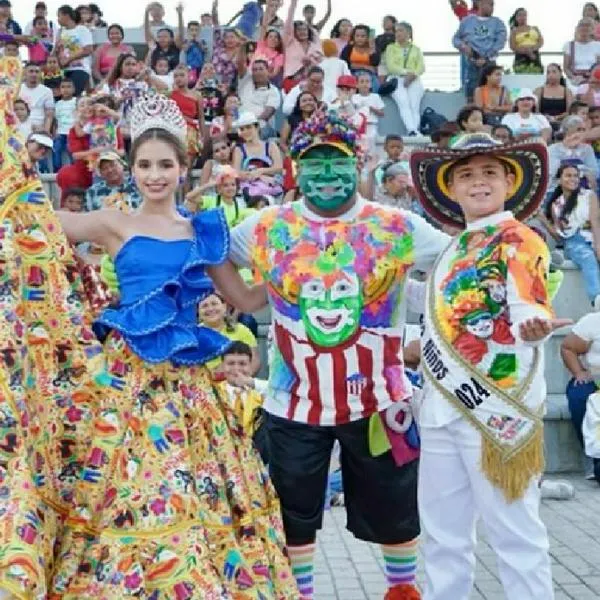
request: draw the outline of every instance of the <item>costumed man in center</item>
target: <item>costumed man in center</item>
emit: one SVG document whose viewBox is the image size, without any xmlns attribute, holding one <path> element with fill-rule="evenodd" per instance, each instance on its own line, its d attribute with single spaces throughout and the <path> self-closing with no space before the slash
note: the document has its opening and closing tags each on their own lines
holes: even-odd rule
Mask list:
<svg viewBox="0 0 600 600">
<path fill-rule="evenodd" d="M 478 514 L 484 521 L 490 543 L 498 558 L 500 575 L 507 597 L 523 600 L 552 600 L 553 594 L 547 531 L 539 516 L 540 491 L 539 481 L 543 468 L 543 412 L 545 393 L 543 343 L 555 329 L 570 321 L 554 318 L 547 284 L 549 264 L 549 251 L 540 237 L 521 222 L 533 214 L 543 199 L 547 177 L 547 148 L 542 141 L 531 140 L 501 146 L 485 133 L 461 136 L 450 149 L 430 148 L 415 151 L 410 158 L 413 180 L 428 214 L 439 223 L 464 228 L 440 257 L 428 282 L 422 352 L 425 384 L 419 418 L 422 447 L 419 477 L 419 507 L 424 534 L 423 552 L 426 578 L 424 600 L 468 600 L 473 587 L 475 559 L 475 527 Z"/>
<path fill-rule="evenodd" d="M 409 405 L 411 386 L 404 372 L 402 349 L 404 310 L 411 268 L 428 268 L 450 239 L 415 214 L 364 200 L 357 192 L 359 167 L 357 132 L 351 125 L 333 114 L 321 114 L 297 128 L 289 148 L 298 168 L 297 177 L 303 198 L 288 205 L 266 208 L 232 230 L 230 258 L 236 265 L 258 269 L 267 285 L 272 312 L 273 342 L 268 391 L 265 406 L 272 479 L 281 500 L 288 551 L 302 597 L 308 600 L 313 597 L 313 561 L 317 531 L 321 528 L 331 450 L 336 439 L 340 444 L 348 528 L 357 538 L 382 545 L 389 588 L 386 600 L 420 599 L 415 583 L 417 538 L 420 533 L 416 493 L 418 438 Z"/>
</svg>

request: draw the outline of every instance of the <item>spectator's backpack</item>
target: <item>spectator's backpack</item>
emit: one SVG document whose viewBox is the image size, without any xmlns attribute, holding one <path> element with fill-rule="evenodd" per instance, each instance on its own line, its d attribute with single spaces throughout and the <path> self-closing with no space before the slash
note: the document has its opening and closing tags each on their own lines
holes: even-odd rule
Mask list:
<svg viewBox="0 0 600 600">
<path fill-rule="evenodd" d="M 420 131 L 423 135 L 430 136 L 441 128 L 448 120 L 442 115 L 430 107 L 427 107 L 422 114 L 420 124 Z"/>
</svg>

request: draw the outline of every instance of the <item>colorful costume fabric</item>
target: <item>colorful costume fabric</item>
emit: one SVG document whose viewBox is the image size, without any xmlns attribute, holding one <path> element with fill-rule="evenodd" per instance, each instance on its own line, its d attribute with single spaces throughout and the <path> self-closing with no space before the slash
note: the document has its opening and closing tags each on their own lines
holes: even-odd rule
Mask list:
<svg viewBox="0 0 600 600">
<path fill-rule="evenodd" d="M 384 410 L 393 403 L 411 397 L 411 387 L 405 375 L 401 355 L 404 318 L 402 307 L 403 289 L 408 272 L 418 262 L 431 261 L 446 243 L 446 236 L 430 227 L 419 217 L 373 204 L 360 199 L 350 215 L 342 219 L 322 219 L 304 209 L 302 201 L 265 210 L 255 217 L 251 217 L 235 230 L 241 239 L 234 241 L 234 259 L 248 265 L 248 257 L 268 284 L 272 306 L 275 344 L 269 379 L 270 392 L 265 408 L 269 413 L 310 424 L 335 425 L 363 418 Z M 245 243 L 250 247 L 250 256 L 241 256 Z"/>
<path fill-rule="evenodd" d="M 0 62 L 0 145 L 2 156 L 0 163 L 0 385 L 0 586 L 21 598 L 47 598 L 50 591 L 48 577 L 56 566 L 54 548 L 60 540 L 65 520 L 75 504 L 74 484 L 81 464 L 80 459 L 87 448 L 89 423 L 94 407 L 109 390 L 96 381 L 103 370 L 102 350 L 91 329 L 90 321 L 83 311 L 83 288 L 72 252 L 30 163 L 24 143 L 14 132 L 15 120 L 11 113 L 13 89 L 20 76 L 20 61 L 4 58 Z"/>
<path fill-rule="evenodd" d="M 551 318 L 553 314 L 547 289 L 548 250 L 541 238 L 506 212 L 492 217 L 476 229 L 467 229 L 441 257 L 434 271 L 428 294 L 428 313 L 423 341 L 423 362 L 429 383 L 421 413 L 422 421 L 435 412 L 434 420 L 463 416 L 480 431 L 484 439 L 482 470 L 512 500 L 521 496 L 533 477 L 543 470 L 542 425 L 541 406 L 545 397 L 542 350 L 525 344 L 519 338 L 518 325 L 531 317 Z M 438 407 L 440 395 L 443 407 Z"/>
<path fill-rule="evenodd" d="M 94 337 L 81 304 L 83 292 L 71 251 L 27 160 L 25 146 L 10 134 L 12 121 L 6 110 L 9 91 L 1 90 L 3 159 L 1 183 L 4 201 L 0 209 L 1 310 L 0 435 L 0 587 L 22 598 L 78 600 L 91 597 L 106 600 L 140 597 L 155 600 L 295 599 L 299 597 L 284 550 L 278 504 L 261 463 L 231 409 L 218 398 L 203 363 L 229 343 L 222 336 L 195 325 L 195 305 L 211 288 L 203 267 L 224 260 L 228 246 L 227 229 L 221 211 L 206 213 L 194 220 L 194 240 L 162 241 L 139 236 L 128 240 L 116 257 L 122 300 L 120 309 L 108 309 L 100 320 L 113 328 L 103 350 Z M 14 68 L 18 76 L 18 64 L 3 59 L 1 68 Z"/>
</svg>

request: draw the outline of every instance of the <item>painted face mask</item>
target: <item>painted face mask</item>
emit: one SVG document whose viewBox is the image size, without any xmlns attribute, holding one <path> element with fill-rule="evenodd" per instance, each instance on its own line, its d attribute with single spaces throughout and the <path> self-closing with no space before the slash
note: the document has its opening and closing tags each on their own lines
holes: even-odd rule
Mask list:
<svg viewBox="0 0 600 600">
<path fill-rule="evenodd" d="M 355 274 L 349 275 L 344 274 L 328 288 L 322 279 L 311 279 L 303 284 L 300 291 L 299 304 L 301 314 L 307 334 L 311 340 L 319 346 L 330 347 L 336 346 L 348 339 L 357 331 L 363 304 L 361 289 L 358 278 Z"/>
<path fill-rule="evenodd" d="M 358 180 L 357 161 L 355 157 L 348 156 L 334 147 L 323 146 L 310 151 L 300 160 L 297 179 L 300 190 L 309 203 L 323 211 L 336 211 L 353 197 L 356 192 Z"/>
<path fill-rule="evenodd" d="M 483 311 L 476 311 L 463 319 L 467 331 L 476 337 L 483 339 L 491 338 L 494 330 L 494 327 L 491 315 L 487 312 Z"/>
</svg>

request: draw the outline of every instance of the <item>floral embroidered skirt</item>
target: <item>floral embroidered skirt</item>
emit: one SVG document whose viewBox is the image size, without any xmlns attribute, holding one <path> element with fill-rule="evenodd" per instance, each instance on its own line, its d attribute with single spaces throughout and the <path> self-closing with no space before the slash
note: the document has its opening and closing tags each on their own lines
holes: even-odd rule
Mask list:
<svg viewBox="0 0 600 600">
<path fill-rule="evenodd" d="M 299 595 L 286 556 L 278 501 L 260 460 L 230 409 L 217 397 L 205 367 L 174 368 L 171 364 L 149 365 L 130 352 L 120 336 L 113 333 L 102 348 L 91 330 L 82 282 L 70 248 L 38 182 L 32 179 L 0 200 L 0 586 L 20 599 L 116 600 L 131 597 L 159 600 L 216 599 L 298 599 Z"/>
<path fill-rule="evenodd" d="M 74 484 L 89 443 L 89 424 L 96 406 L 111 390 L 102 383 L 104 364 L 101 347 L 93 333 L 86 309 L 83 288 L 75 260 L 46 197 L 32 170 L 29 174 L 22 167 L 24 145 L 1 129 L 3 159 L 0 176 L 0 589 L 7 589 L 19 598 L 47 598 L 49 591 L 49 576 L 56 566 L 55 551 L 61 539 L 65 519 L 76 507 L 76 490 Z"/>
<path fill-rule="evenodd" d="M 129 350 L 121 336 L 113 332 L 105 343 L 107 370 L 105 382 L 112 390 L 95 410 L 88 450 L 77 487 L 77 512 L 67 520 L 51 598 L 80 598 L 117 599 L 132 596 L 153 599 L 291 599 L 300 598 L 286 556 L 279 505 L 266 471 L 232 410 L 217 397 L 206 367 L 174 367 L 169 363 L 148 366 Z"/>
</svg>

